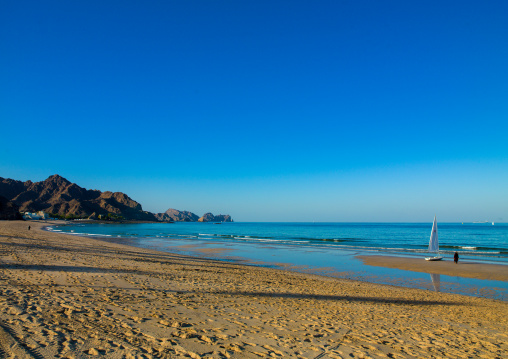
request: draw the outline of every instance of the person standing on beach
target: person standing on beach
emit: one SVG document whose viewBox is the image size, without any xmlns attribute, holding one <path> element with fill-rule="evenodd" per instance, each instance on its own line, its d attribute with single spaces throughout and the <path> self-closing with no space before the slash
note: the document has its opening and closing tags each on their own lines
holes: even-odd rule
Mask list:
<svg viewBox="0 0 508 359">
<path fill-rule="evenodd" d="M 28 227 L 28 230 L 30 230 L 31 226 L 30 228 L 30 224 Z"/>
<path fill-rule="evenodd" d="M 459 257 L 458 252 L 455 252 L 454 256 L 454 260 L 455 264 L 457 264 L 459 259 Z"/>
</svg>

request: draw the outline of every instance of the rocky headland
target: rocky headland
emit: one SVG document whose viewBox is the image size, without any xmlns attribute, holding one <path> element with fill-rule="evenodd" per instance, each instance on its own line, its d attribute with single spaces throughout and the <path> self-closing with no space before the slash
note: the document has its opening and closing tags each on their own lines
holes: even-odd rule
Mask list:
<svg viewBox="0 0 508 359">
<path fill-rule="evenodd" d="M 0 218 L 5 219 L 15 219 L 16 213 L 25 212 L 43 212 L 63 218 L 80 218 L 146 221 L 159 222 L 204 222 L 233 221 L 229 215 L 223 215 L 215 216 L 210 213 L 205 214 L 202 218 L 192 212 L 169 209 L 165 212 L 156 214 L 143 210 L 141 204 L 132 199 L 127 195 L 121 192 L 116 192 L 85 189 L 59 175 L 55 174 L 43 181 L 38 182 L 26 181 L 26 182 L 0 177 L 0 195 L 5 199 L 0 199 Z"/>
</svg>

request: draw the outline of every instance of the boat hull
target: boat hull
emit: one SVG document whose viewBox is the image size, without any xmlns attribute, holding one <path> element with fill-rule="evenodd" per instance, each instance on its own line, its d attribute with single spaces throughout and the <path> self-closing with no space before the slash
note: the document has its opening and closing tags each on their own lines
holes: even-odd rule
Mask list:
<svg viewBox="0 0 508 359">
<path fill-rule="evenodd" d="M 443 257 L 428 257 L 424 259 L 427 261 L 438 261 L 443 259 Z"/>
</svg>

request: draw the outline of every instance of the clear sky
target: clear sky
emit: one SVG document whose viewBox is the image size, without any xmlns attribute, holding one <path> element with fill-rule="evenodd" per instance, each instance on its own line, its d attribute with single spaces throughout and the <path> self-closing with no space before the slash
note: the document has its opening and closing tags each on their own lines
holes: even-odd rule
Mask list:
<svg viewBox="0 0 508 359">
<path fill-rule="evenodd" d="M 57 173 L 85 188 L 125 192 L 152 213 L 174 208 L 202 214 L 208 212 L 230 214 L 237 221 L 432 221 L 435 213 L 440 221 L 508 220 L 508 1 L 259 1 L 100 1 L 1 1 L 0 12 L 0 177 L 38 181 Z"/>
</svg>

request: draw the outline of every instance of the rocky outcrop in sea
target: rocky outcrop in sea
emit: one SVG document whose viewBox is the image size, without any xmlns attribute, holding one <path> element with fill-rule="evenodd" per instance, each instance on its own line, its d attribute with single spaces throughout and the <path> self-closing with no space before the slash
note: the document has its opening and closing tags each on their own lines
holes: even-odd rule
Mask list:
<svg viewBox="0 0 508 359">
<path fill-rule="evenodd" d="M 233 221 L 230 215 L 218 215 L 216 216 L 211 213 L 207 213 L 200 217 L 192 212 L 186 211 L 181 211 L 174 209 L 169 209 L 163 213 L 158 213 L 154 215 L 159 221 L 164 222 L 233 222 Z"/>
<path fill-rule="evenodd" d="M 211 213 L 207 213 L 202 216 L 202 217 L 198 219 L 198 222 L 233 222 L 233 221 L 230 215 L 221 215 L 223 214 L 218 215 L 214 215 Z"/>
<path fill-rule="evenodd" d="M 155 214 L 155 216 L 159 221 L 166 222 L 196 222 L 199 218 L 200 217 L 191 212 L 187 211 L 181 211 L 174 209 L 169 209 L 163 213 L 159 213 Z"/>
</svg>

